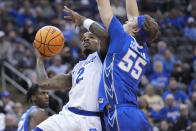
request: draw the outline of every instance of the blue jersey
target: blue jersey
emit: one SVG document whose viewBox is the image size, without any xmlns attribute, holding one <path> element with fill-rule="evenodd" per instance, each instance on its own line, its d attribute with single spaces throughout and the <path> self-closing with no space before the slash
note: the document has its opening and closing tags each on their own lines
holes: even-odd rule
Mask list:
<svg viewBox="0 0 196 131">
<path fill-rule="evenodd" d="M 160 113 L 159 111 L 162 120 L 168 120 L 173 123 L 175 123 L 177 121 L 180 116 L 179 108 L 176 106 L 172 106 L 174 107 L 169 108 L 166 106 L 164 106 L 160 111 Z"/>
<path fill-rule="evenodd" d="M 29 130 L 28 119 L 30 112 L 39 107 L 36 106 L 33 106 L 25 112 L 22 116 L 19 122 L 17 131 L 28 131 Z"/>
<path fill-rule="evenodd" d="M 189 99 L 185 92 L 181 90 L 177 90 L 175 93 L 174 95 L 173 93 L 174 96 L 175 102 L 180 103 L 178 104 L 185 103 L 185 101 Z M 166 91 L 163 95 L 163 99 L 165 102 L 167 95 L 172 94 L 172 93 L 169 89 L 169 91 Z"/>
<path fill-rule="evenodd" d="M 135 38 L 127 34 L 124 30 L 121 24 L 117 19 L 116 17 L 113 17 L 108 30 L 110 37 L 110 43 L 108 51 L 105 59 L 104 64 L 99 90 L 99 106 L 100 110 L 103 110 L 106 104 L 109 103 L 113 108 L 115 104 L 125 104 L 132 103 L 138 106 L 137 101 L 137 97 L 138 87 L 139 81 L 146 68 L 148 63 L 150 62 L 148 54 L 148 50 L 146 45 L 142 46 L 140 46 L 138 42 L 135 39 Z"/>
</svg>

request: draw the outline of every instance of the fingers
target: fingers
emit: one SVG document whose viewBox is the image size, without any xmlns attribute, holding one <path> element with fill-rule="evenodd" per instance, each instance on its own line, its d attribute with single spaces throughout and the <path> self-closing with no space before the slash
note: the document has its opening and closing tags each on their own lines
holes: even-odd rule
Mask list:
<svg viewBox="0 0 196 131">
<path fill-rule="evenodd" d="M 74 12 L 66 6 L 64 6 L 64 11 L 69 14 L 72 14 Z"/>
<path fill-rule="evenodd" d="M 74 18 L 71 16 L 64 16 L 64 19 L 67 19 L 72 20 Z"/>
</svg>

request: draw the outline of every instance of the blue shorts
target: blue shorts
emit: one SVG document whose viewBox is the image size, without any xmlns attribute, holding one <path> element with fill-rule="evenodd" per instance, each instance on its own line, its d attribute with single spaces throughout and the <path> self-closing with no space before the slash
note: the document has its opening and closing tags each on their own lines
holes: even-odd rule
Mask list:
<svg viewBox="0 0 196 131">
<path fill-rule="evenodd" d="M 129 104 L 122 104 L 112 109 L 111 107 L 109 110 L 105 109 L 104 114 L 105 122 L 107 131 L 143 131 L 152 131 L 152 129 L 147 120 L 145 115 L 137 106 Z"/>
</svg>

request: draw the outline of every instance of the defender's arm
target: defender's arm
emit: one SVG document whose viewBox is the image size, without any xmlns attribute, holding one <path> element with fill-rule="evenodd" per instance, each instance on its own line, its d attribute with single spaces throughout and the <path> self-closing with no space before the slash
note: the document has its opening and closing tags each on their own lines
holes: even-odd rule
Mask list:
<svg viewBox="0 0 196 131">
<path fill-rule="evenodd" d="M 35 109 L 30 113 L 28 118 L 29 130 L 30 131 L 38 125 L 47 118 L 46 112 L 42 109 L 38 109 L 40 108 L 36 109 Z"/>
<path fill-rule="evenodd" d="M 110 4 L 110 0 L 96 0 L 97 2 L 98 7 L 99 11 L 102 21 L 107 29 L 108 29 L 112 19 L 114 15 L 113 14 L 112 9 Z"/>
<path fill-rule="evenodd" d="M 126 0 L 126 5 L 127 17 L 129 21 L 131 17 L 135 16 L 139 16 L 138 6 L 137 5 L 137 1 L 135 0 Z"/>
</svg>

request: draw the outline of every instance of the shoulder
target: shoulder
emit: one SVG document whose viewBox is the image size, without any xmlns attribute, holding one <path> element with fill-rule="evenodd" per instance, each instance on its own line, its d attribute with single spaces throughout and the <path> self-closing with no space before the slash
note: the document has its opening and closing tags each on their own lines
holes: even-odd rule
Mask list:
<svg viewBox="0 0 196 131">
<path fill-rule="evenodd" d="M 46 117 L 46 113 L 44 109 L 38 108 L 37 108 L 33 110 L 29 113 L 29 117 L 33 118 L 42 117 Z"/>
<path fill-rule="evenodd" d="M 178 90 L 178 94 L 185 95 L 187 94 L 182 90 Z"/>
</svg>

